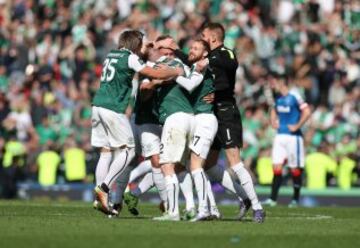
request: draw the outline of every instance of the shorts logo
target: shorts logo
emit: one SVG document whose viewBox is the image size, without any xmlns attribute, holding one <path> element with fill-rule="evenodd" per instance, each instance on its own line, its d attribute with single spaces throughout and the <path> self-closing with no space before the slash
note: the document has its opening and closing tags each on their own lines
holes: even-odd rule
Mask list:
<svg viewBox="0 0 360 248">
<path fill-rule="evenodd" d="M 230 142 L 232 141 L 229 128 L 226 129 L 227 137 L 227 141 L 231 141 Z"/>
<path fill-rule="evenodd" d="M 92 119 L 92 127 L 94 128 L 98 126 L 101 122 L 98 120 Z"/>
<path fill-rule="evenodd" d="M 128 138 L 127 144 L 130 145 L 134 145 L 134 139 L 132 138 Z"/>
<path fill-rule="evenodd" d="M 151 151 L 152 149 L 152 145 L 151 144 L 147 144 L 144 148 L 145 151 Z"/>
</svg>

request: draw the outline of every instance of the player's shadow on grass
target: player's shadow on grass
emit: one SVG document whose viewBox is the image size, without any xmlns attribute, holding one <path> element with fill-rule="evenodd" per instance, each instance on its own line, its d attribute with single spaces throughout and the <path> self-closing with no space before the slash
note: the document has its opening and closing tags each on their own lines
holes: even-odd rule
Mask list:
<svg viewBox="0 0 360 248">
<path fill-rule="evenodd" d="M 123 216 L 125 217 L 120 217 L 118 218 L 127 219 L 142 219 L 140 220 L 152 219 L 152 217 L 144 216 L 132 216 L 134 217 L 130 216 Z"/>
<path fill-rule="evenodd" d="M 113 217 L 110 219 L 114 219 L 135 220 L 148 220 L 152 221 L 155 216 L 145 215 L 134 216 L 130 215 L 123 215 L 119 214 L 121 215 L 117 217 Z M 215 220 L 211 220 L 201 221 L 202 222 L 237 222 L 241 223 L 242 222 L 246 223 L 253 222 L 252 218 L 250 217 L 245 218 L 241 220 L 239 220 L 233 217 L 226 217 L 228 218 L 223 218 Z M 182 220 L 181 222 L 187 222 Z"/>
<path fill-rule="evenodd" d="M 242 222 L 247 223 L 252 222 L 254 221 L 250 218 L 246 218 L 240 221 L 240 220 L 233 218 L 223 218 L 219 220 L 213 220 L 201 221 L 204 222 L 237 222 L 241 223 Z M 154 216 L 120 216 L 115 218 L 116 219 L 134 220 L 148 220 L 152 221 Z M 182 222 L 189 222 L 187 221 L 179 221 Z"/>
<path fill-rule="evenodd" d="M 247 222 L 245 223 L 249 222 L 253 222 L 254 221 L 250 218 L 246 218 L 242 220 L 239 220 L 235 218 L 223 218 L 219 220 L 214 220 L 216 223 L 216 221 L 223 222 L 237 222 L 241 223 L 242 222 Z"/>
<path fill-rule="evenodd" d="M 150 216 L 120 216 L 115 218 L 119 219 L 123 219 L 132 220 L 132 219 L 137 220 L 135 219 L 142 220 L 150 220 L 154 217 Z"/>
</svg>

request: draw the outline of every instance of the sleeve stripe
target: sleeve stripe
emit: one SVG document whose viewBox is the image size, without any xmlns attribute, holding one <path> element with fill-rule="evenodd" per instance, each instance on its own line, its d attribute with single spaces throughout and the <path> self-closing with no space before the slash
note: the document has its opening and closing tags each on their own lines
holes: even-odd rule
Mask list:
<svg viewBox="0 0 360 248">
<path fill-rule="evenodd" d="M 300 110 L 302 110 L 307 107 L 308 107 L 308 104 L 304 102 L 304 104 L 303 102 L 300 106 Z"/>
<path fill-rule="evenodd" d="M 142 70 L 146 67 L 146 64 L 142 64 L 140 59 L 137 55 L 133 54 L 131 54 L 128 59 L 128 64 L 129 68 L 133 69 L 134 71 L 138 72 Z"/>
</svg>

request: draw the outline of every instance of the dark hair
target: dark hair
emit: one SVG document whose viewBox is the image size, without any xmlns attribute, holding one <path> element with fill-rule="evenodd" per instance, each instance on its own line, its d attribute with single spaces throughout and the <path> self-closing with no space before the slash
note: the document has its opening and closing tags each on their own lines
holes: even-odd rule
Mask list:
<svg viewBox="0 0 360 248">
<path fill-rule="evenodd" d="M 287 85 L 288 86 L 291 80 L 289 75 L 285 73 L 286 74 L 281 74 L 276 72 L 272 72 L 274 78 L 278 79 L 279 80 L 283 80 L 285 85 Z"/>
<path fill-rule="evenodd" d="M 75 48 L 75 52 L 77 52 L 81 50 L 85 50 L 86 48 L 86 46 L 82 44 L 79 45 Z"/>
<path fill-rule="evenodd" d="M 157 38 L 155 41 L 156 42 L 167 39 L 170 39 L 168 38 L 172 39 L 173 38 L 169 35 L 162 35 L 158 37 Z"/>
<path fill-rule="evenodd" d="M 208 43 L 202 39 L 198 38 L 194 39 L 193 38 L 193 42 L 198 42 L 202 44 L 202 45 L 208 53 L 211 51 L 210 47 Z"/>
<path fill-rule="evenodd" d="M 216 34 L 217 38 L 221 41 L 224 41 L 225 35 L 225 30 L 223 26 L 219 23 L 209 23 L 205 24 L 202 30 L 208 29 Z"/>
<path fill-rule="evenodd" d="M 120 35 L 119 40 L 119 49 L 121 48 L 125 48 L 135 53 L 136 53 L 141 50 L 142 45 L 143 35 L 140 31 L 136 30 L 127 30 L 129 31 L 125 31 Z"/>
</svg>

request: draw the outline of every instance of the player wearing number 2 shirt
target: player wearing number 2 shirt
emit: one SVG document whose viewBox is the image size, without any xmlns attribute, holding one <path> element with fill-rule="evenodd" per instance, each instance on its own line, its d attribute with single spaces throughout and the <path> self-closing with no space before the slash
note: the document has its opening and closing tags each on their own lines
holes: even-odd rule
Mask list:
<svg viewBox="0 0 360 248">
<path fill-rule="evenodd" d="M 182 69 L 175 69 L 167 67 L 155 69 L 147 66 L 142 62 L 138 56 L 142 47 L 142 41 L 143 37 L 140 31 L 130 30 L 122 33 L 119 39 L 119 49 L 111 51 L 107 56 L 103 64 L 100 87 L 96 93 L 92 103 L 92 127 L 91 142 L 93 146 L 101 148 L 100 156 L 96 170 L 96 184 L 98 185 L 95 189 L 96 200 L 93 206 L 107 214 L 115 213 L 109 209 L 108 198 L 109 190 L 114 182 L 122 173 L 127 166 L 135 156 L 134 147 L 134 139 L 129 120 L 125 115 L 125 111 L 129 103 L 132 87 L 132 81 L 136 71 L 148 77 L 155 78 L 164 79 L 178 76 L 183 74 Z"/>
</svg>

